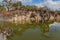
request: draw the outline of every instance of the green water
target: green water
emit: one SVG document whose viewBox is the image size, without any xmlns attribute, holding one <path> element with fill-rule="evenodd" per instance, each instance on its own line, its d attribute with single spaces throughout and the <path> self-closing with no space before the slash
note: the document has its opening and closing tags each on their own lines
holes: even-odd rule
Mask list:
<svg viewBox="0 0 60 40">
<path fill-rule="evenodd" d="M 8 27 L 12 29 L 13 29 L 13 33 L 9 36 L 8 35 L 7 40 L 60 40 L 60 31 L 59 28 L 60 30 L 60 25 L 56 25 L 58 26 L 56 27 L 57 26 L 49 27 L 50 24 L 52 24 L 52 22 L 44 23 L 39 23 L 27 24 L 17 24 L 5 22 L 5 23 L 0 24 L 0 26 L 4 27 L 2 28 L 7 28 Z M 3 25 L 2 26 L 2 24 L 3 24 Z"/>
</svg>

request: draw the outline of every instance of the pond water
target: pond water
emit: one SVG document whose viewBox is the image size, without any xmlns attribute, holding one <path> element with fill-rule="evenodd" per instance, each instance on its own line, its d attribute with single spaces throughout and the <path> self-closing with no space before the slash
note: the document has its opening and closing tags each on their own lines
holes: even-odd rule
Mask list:
<svg viewBox="0 0 60 40">
<path fill-rule="evenodd" d="M 3 21 L 3 19 L 4 18 L 0 17 L 0 21 Z"/>
<path fill-rule="evenodd" d="M 42 26 L 38 25 L 36 27 L 36 24 L 33 28 L 33 25 L 30 25 L 30 27 L 26 25 L 24 27 L 20 27 L 20 29 L 14 31 L 12 35 L 10 37 L 11 40 L 60 40 L 60 24 L 58 23 L 53 23 L 53 24 L 45 25 L 47 24 L 40 25 Z M 50 25 L 50 27 L 48 26 Z"/>
<path fill-rule="evenodd" d="M 14 29 L 13 33 L 9 36 L 6 38 L 9 40 L 60 40 L 60 23 L 55 23 L 57 22 L 51 24 L 49 23 L 50 24 L 46 23 L 40 24 L 42 23 L 36 24 L 38 23 L 34 24 L 30 24 L 26 25 L 28 24 L 22 25 L 24 24 L 16 24 L 18 25 L 14 24 L 11 24 L 7 23 L 9 24 L 4 24 L 5 27 L 9 27 L 6 25 L 10 25 L 8 26 Z"/>
</svg>

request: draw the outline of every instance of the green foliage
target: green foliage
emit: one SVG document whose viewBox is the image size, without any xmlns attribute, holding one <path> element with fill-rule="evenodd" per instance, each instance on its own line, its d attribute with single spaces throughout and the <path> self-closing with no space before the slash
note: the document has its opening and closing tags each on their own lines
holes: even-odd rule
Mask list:
<svg viewBox="0 0 60 40">
<path fill-rule="evenodd" d="M 0 5 L 0 12 L 6 9 L 4 7 L 3 5 Z"/>
<path fill-rule="evenodd" d="M 13 3 L 12 6 L 13 8 L 18 9 L 22 6 L 22 3 L 20 2 L 15 2 L 17 3 Z"/>
</svg>

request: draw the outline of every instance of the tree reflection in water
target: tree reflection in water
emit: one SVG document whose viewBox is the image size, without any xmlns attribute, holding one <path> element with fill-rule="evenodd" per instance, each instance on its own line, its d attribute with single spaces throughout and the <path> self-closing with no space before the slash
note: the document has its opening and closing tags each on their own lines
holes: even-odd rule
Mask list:
<svg viewBox="0 0 60 40">
<path fill-rule="evenodd" d="M 47 23 L 42 23 L 42 24 L 40 28 L 42 28 L 40 30 L 44 36 L 49 37 L 49 24 Z"/>
<path fill-rule="evenodd" d="M 18 35 L 16 36 L 21 37 L 26 30 L 31 29 L 36 30 L 36 28 L 38 28 L 42 34 L 42 36 L 46 36 L 46 37 L 50 35 L 48 35 L 49 31 L 49 25 L 50 23 L 49 22 L 43 23 L 38 23 L 26 24 L 17 24 L 17 25 L 14 23 L 4 22 L 2 27 L 7 28 L 9 27 L 10 28 L 14 31 L 13 32 L 10 36 L 6 37 L 9 39 L 7 40 L 14 40 L 14 36 Z M 1 22 L 0 25 L 1 27 Z"/>
</svg>

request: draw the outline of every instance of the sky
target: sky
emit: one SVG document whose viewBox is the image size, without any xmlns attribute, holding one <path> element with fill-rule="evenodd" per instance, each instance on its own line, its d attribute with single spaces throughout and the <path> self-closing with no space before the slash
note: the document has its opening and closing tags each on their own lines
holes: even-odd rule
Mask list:
<svg viewBox="0 0 60 40">
<path fill-rule="evenodd" d="M 60 10 L 60 0 L 13 0 L 16 1 L 20 1 L 24 4 L 22 5 L 35 5 L 39 7 L 46 7 L 52 10 Z M 3 0 L 0 0 L 1 3 Z"/>
<path fill-rule="evenodd" d="M 45 2 L 46 1 L 48 1 L 46 0 L 13 0 L 16 1 L 20 1 L 25 5 L 33 5 Z M 60 1 L 60 0 L 52 0 L 53 1 Z M 3 0 L 0 0 L 1 3 Z M 48 0 L 49 2 L 50 0 Z"/>
</svg>

